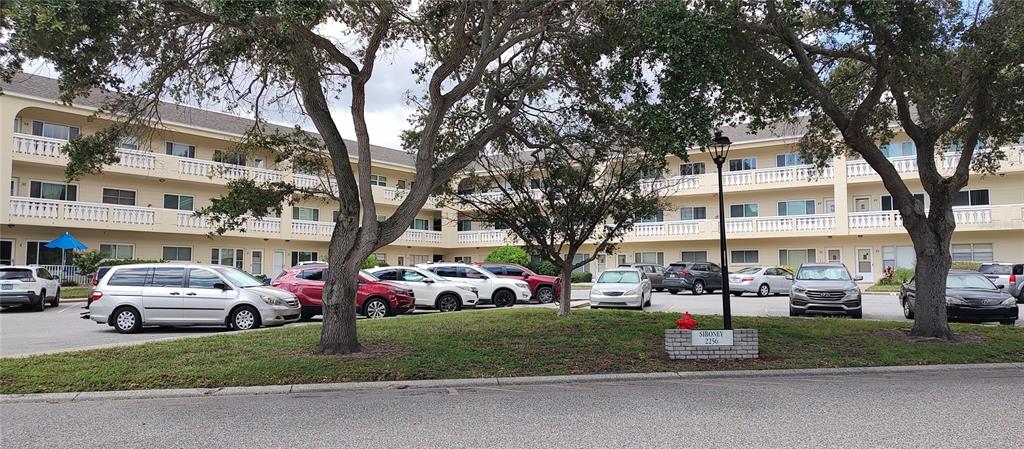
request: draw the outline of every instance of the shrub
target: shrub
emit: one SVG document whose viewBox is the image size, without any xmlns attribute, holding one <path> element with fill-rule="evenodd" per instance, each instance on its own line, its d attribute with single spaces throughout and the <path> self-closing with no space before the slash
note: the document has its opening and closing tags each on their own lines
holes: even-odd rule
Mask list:
<svg viewBox="0 0 1024 449">
<path fill-rule="evenodd" d="M 576 283 L 588 283 L 593 281 L 593 274 L 589 272 L 573 272 L 571 276 L 571 282 Z"/>
<path fill-rule="evenodd" d="M 532 262 L 527 265 L 529 269 L 538 274 L 550 276 L 558 276 L 560 273 L 558 267 L 552 263 L 545 260 L 537 262 Z"/>
<path fill-rule="evenodd" d="M 62 280 L 60 284 L 61 287 L 74 287 L 79 285 L 77 281 L 71 280 Z"/>
<path fill-rule="evenodd" d="M 977 271 L 980 267 L 981 263 L 979 262 L 963 261 L 953 261 L 950 269 L 957 269 Z"/>
<path fill-rule="evenodd" d="M 87 275 L 94 273 L 99 266 L 114 266 L 131 264 L 152 263 L 162 262 L 159 260 L 137 259 L 107 259 L 105 254 L 93 250 L 83 252 L 75 253 L 72 260 L 72 264 L 75 268 L 78 274 Z"/>
<path fill-rule="evenodd" d="M 386 262 L 382 261 L 371 255 L 364 260 L 362 264 L 362 268 L 364 269 L 380 267 L 385 267 L 389 265 Z"/>
<path fill-rule="evenodd" d="M 525 266 L 529 265 L 529 256 L 525 250 L 517 246 L 502 246 L 492 251 L 484 260 L 486 262 L 517 264 L 521 266 Z"/>
</svg>

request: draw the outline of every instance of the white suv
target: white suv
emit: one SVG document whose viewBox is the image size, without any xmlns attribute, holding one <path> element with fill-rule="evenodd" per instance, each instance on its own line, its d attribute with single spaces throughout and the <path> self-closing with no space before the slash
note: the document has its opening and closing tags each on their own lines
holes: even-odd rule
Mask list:
<svg viewBox="0 0 1024 449">
<path fill-rule="evenodd" d="M 478 301 L 478 288 L 464 282 L 453 282 L 421 268 L 400 266 L 396 267 L 380 267 L 366 270 L 379 279 L 408 287 L 415 292 L 416 309 L 435 309 L 442 312 L 447 312 L 459 310 L 464 306 L 474 307 Z"/>
<path fill-rule="evenodd" d="M 58 277 L 52 275 L 44 268 L 36 266 L 29 265 L 25 266 L 10 266 L 0 267 L 0 307 L 29 305 L 34 311 L 43 311 L 47 303 L 54 307 L 59 305 L 60 287 L 60 281 Z"/>
<path fill-rule="evenodd" d="M 466 283 L 478 288 L 479 304 L 493 304 L 497 307 L 511 307 L 519 300 L 528 302 L 531 296 L 531 291 L 529 286 L 526 282 L 498 277 L 482 268 L 460 263 L 431 263 L 417 265 L 417 266 L 449 280 Z"/>
</svg>

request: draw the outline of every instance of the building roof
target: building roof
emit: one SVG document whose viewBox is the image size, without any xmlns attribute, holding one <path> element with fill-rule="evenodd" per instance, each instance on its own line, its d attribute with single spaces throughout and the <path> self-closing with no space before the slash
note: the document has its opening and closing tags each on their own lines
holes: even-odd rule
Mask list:
<svg viewBox="0 0 1024 449">
<path fill-rule="evenodd" d="M 158 106 L 158 112 L 162 121 L 191 127 L 208 129 L 242 136 L 252 127 L 255 121 L 245 117 L 162 101 Z M 13 93 L 47 100 L 58 101 L 59 91 L 57 79 L 22 72 L 15 75 L 10 83 L 0 81 L 0 89 L 5 93 Z M 415 163 L 415 156 L 405 151 L 371 145 L 372 160 L 381 162 L 413 167 Z M 72 105 L 93 109 L 103 105 L 113 93 L 99 89 L 93 89 L 89 94 L 75 99 Z M 275 124 L 268 124 L 267 128 L 272 131 L 291 132 L 293 127 Z M 357 157 L 356 142 L 346 139 L 346 145 L 351 157 Z"/>
</svg>

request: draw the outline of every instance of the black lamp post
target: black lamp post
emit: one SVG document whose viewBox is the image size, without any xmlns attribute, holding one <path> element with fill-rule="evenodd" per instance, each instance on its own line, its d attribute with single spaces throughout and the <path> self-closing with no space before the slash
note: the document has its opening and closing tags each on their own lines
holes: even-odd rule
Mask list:
<svg viewBox="0 0 1024 449">
<path fill-rule="evenodd" d="M 722 135 L 721 131 L 716 131 L 713 141 L 707 150 L 711 155 L 713 161 L 717 167 L 718 172 L 720 247 L 721 255 L 722 295 L 724 327 L 727 331 L 732 329 L 731 309 L 728 273 L 728 257 L 726 240 L 722 169 L 727 158 L 731 143 L 729 138 Z"/>
</svg>

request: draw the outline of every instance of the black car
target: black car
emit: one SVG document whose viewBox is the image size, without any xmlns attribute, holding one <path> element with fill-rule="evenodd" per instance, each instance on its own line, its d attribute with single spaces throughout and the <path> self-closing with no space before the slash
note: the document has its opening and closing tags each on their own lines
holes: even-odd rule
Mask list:
<svg viewBox="0 0 1024 449">
<path fill-rule="evenodd" d="M 721 267 L 716 264 L 709 262 L 679 262 L 670 264 L 665 270 L 663 284 L 670 294 L 675 294 L 682 290 L 689 290 L 696 295 L 707 293 L 712 293 L 723 288 Z"/>
<path fill-rule="evenodd" d="M 969 270 L 951 270 L 947 276 L 946 289 L 946 300 L 947 316 L 949 321 L 982 322 L 997 321 L 1002 324 L 1013 325 L 1018 318 L 1018 306 L 1015 299 L 1003 290 L 1005 286 L 993 284 L 985 275 Z M 915 280 L 912 278 L 901 287 L 900 299 L 906 318 L 913 319 L 915 306 L 916 292 Z"/>
</svg>

